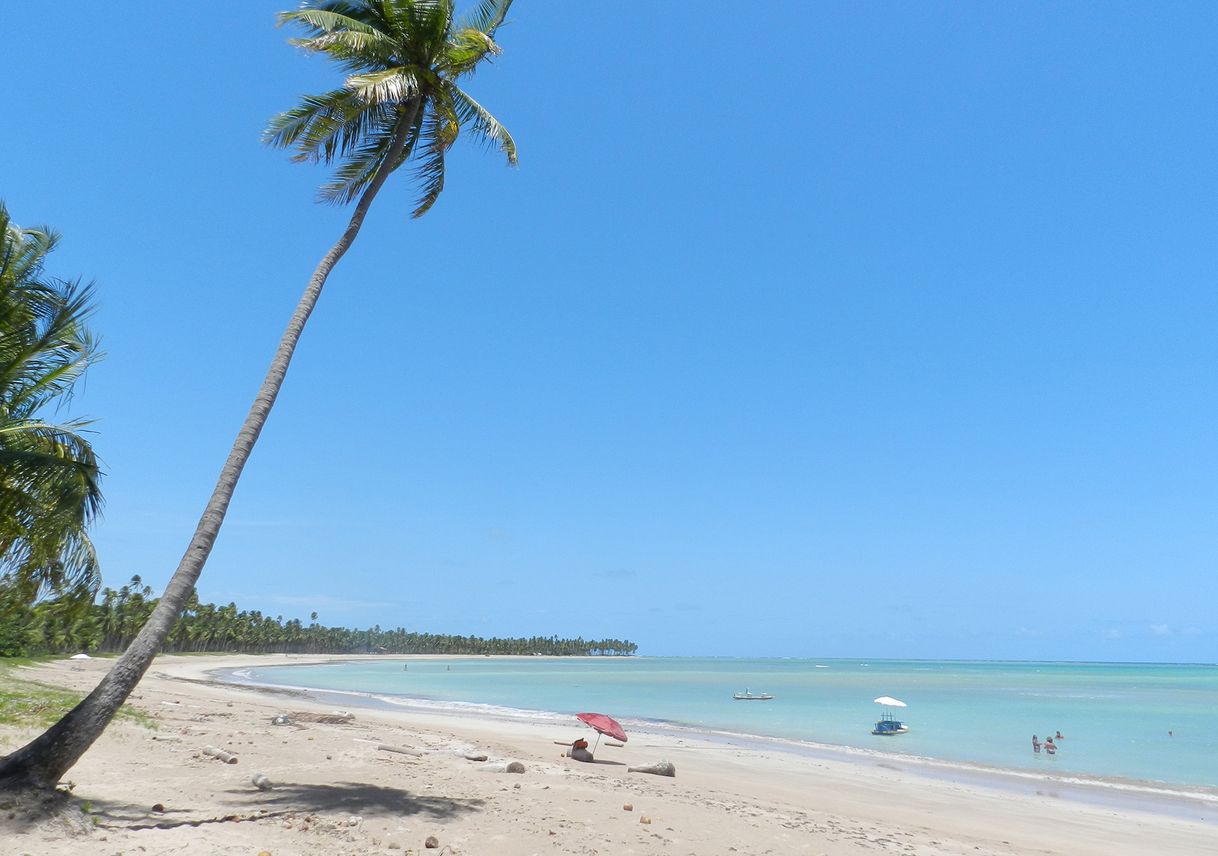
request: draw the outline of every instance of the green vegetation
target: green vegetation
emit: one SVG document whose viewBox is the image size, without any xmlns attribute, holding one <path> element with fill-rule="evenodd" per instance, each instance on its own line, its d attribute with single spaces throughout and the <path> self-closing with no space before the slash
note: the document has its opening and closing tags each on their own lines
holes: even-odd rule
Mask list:
<svg viewBox="0 0 1218 856">
<path fill-rule="evenodd" d="M 32 726 L 45 728 L 54 723 L 82 700 L 83 694 L 51 687 L 14 677 L 12 668 L 1 668 L 0 673 L 0 725 Z M 119 711 L 118 717 L 152 728 L 156 727 L 149 716 L 125 704 Z"/>
<path fill-rule="evenodd" d="M 82 433 L 88 423 L 77 419 L 56 423 L 47 419 L 69 401 L 77 382 L 100 355 L 85 322 L 93 310 L 91 287 L 45 275 L 44 264 L 59 238 L 48 227 L 22 228 L 11 222 L 6 207 L 0 202 L 0 596 L 32 602 L 40 593 L 75 591 L 90 600 L 98 582 L 96 557 L 86 531 L 100 508 L 99 467 L 92 448 Z"/>
<path fill-rule="evenodd" d="M 223 606 L 200 602 L 193 592 L 183 613 L 166 640 L 163 650 L 170 653 L 211 652 L 266 653 L 364 653 L 626 655 L 635 653 L 638 645 L 624 640 L 561 639 L 557 637 L 497 638 L 411 632 L 403 629 L 324 627 L 314 612 L 310 623 L 239 609 L 233 602 Z M 69 597 L 43 600 L 31 606 L 14 606 L 0 614 L 0 623 L 5 629 L 0 636 L 0 656 L 110 652 L 121 652 L 137 633 L 157 604 L 152 591 L 138 576 L 116 591 L 106 587 L 97 603 L 89 604 Z"/>
</svg>

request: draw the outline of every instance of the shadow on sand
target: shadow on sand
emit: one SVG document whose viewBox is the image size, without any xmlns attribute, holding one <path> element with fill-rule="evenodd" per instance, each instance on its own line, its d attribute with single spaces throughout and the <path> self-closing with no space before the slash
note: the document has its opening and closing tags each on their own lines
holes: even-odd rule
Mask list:
<svg viewBox="0 0 1218 856">
<path fill-rule="evenodd" d="M 238 810 L 299 811 L 317 812 L 334 811 L 357 814 L 375 812 L 384 812 L 399 815 L 426 815 L 432 818 L 444 819 L 479 810 L 485 805 L 482 799 L 455 799 L 438 796 L 420 796 L 402 789 L 354 782 L 341 782 L 322 784 L 290 783 L 276 783 L 272 791 L 265 792 L 237 789 L 226 791 L 234 797 L 224 802 Z"/>
<path fill-rule="evenodd" d="M 25 834 L 40 828 L 53 830 L 57 834 L 69 836 L 86 833 L 92 830 L 93 821 L 80 801 L 59 790 L 29 788 L 0 793 L 0 842 L 10 834 Z"/>
<path fill-rule="evenodd" d="M 147 806 L 101 800 L 93 800 L 92 808 L 98 826 L 133 829 L 168 828 L 216 823 L 252 821 L 296 813 L 338 813 L 356 815 L 390 813 L 397 816 L 422 815 L 437 819 L 445 819 L 481 810 L 485 802 L 480 799 L 453 799 L 436 796 L 419 796 L 402 789 L 352 782 L 319 784 L 299 783 L 276 783 L 271 792 L 237 788 L 222 792 L 228 796 L 221 800 L 224 814 L 203 818 L 187 807 L 166 805 L 162 811 L 154 812 Z"/>
</svg>

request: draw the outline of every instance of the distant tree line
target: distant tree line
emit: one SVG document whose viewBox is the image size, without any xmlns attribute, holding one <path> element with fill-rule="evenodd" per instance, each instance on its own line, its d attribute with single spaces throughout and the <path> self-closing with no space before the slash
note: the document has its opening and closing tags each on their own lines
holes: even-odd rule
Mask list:
<svg viewBox="0 0 1218 856">
<path fill-rule="evenodd" d="M 266 615 L 256 610 L 240 610 L 233 602 L 223 606 L 198 601 L 197 593 L 191 593 L 185 611 L 172 630 L 162 650 L 169 653 L 202 652 L 332 654 L 359 653 L 416 654 L 565 655 L 631 655 L 637 652 L 637 644 L 619 639 L 586 640 L 551 637 L 504 638 L 409 632 L 405 628 L 383 629 L 378 625 L 364 630 L 320 625 L 314 612 L 309 623 Z M 121 652 L 141 628 L 157 603 L 153 591 L 138 575 L 120 589 L 104 588 L 99 599 L 90 598 L 87 591 L 71 591 L 30 604 L 22 598 L 7 596 L 0 586 L 0 657 L 79 652 L 100 653 Z"/>
</svg>

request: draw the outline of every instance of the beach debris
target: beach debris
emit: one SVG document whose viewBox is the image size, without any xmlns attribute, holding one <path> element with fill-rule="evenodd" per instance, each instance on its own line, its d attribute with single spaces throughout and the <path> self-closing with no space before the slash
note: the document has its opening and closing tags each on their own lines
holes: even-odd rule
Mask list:
<svg viewBox="0 0 1218 856">
<path fill-rule="evenodd" d="M 649 825 L 653 822 L 649 816 L 641 816 L 639 820 L 640 824 Z"/>
<path fill-rule="evenodd" d="M 327 724 L 349 724 L 355 720 L 355 715 L 345 711 L 336 711 L 328 714 L 305 711 L 292 711 L 288 715 L 297 722 L 305 722 Z"/>
<path fill-rule="evenodd" d="M 239 760 L 237 756 L 222 749 L 209 745 L 203 747 L 201 751 L 203 754 L 221 761 L 227 764 L 237 764 Z"/>
<path fill-rule="evenodd" d="M 420 757 L 425 754 L 422 750 L 412 749 L 414 748 L 392 746 L 387 744 L 379 744 L 376 746 L 377 750 L 406 755 Z"/>
<path fill-rule="evenodd" d="M 285 714 L 280 714 L 275 716 L 271 720 L 271 724 L 278 726 L 286 726 L 295 724 L 295 720 L 291 717 Z"/>
<path fill-rule="evenodd" d="M 440 847 L 438 839 L 434 836 L 428 836 L 424 843 L 425 848 L 430 849 L 434 849 Z"/>
<path fill-rule="evenodd" d="M 626 811 L 633 811 L 633 804 L 629 803 L 627 803 L 623 805 L 623 810 Z"/>
<path fill-rule="evenodd" d="M 499 762 L 484 764 L 477 768 L 479 771 L 490 772 L 522 774 L 525 772 L 525 766 L 519 760 L 505 763 Z"/>
<path fill-rule="evenodd" d="M 484 754 L 463 754 L 462 757 L 467 760 L 478 762 L 484 762 L 488 760 L 488 756 Z"/>
<path fill-rule="evenodd" d="M 675 777 L 675 767 L 670 761 L 663 760 L 651 765 L 628 767 L 628 772 L 639 772 L 670 777 Z"/>
<path fill-rule="evenodd" d="M 151 807 L 151 811 L 155 813 L 162 813 L 166 810 L 162 803 L 156 803 Z"/>
<path fill-rule="evenodd" d="M 272 789 L 273 785 L 270 779 L 262 773 L 255 773 L 251 780 L 253 785 L 258 789 L 262 791 L 267 791 Z"/>
</svg>

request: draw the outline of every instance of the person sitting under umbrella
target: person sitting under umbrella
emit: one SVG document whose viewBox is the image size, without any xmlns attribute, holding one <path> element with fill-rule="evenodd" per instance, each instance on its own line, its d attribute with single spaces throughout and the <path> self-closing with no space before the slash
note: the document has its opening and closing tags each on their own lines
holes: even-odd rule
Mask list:
<svg viewBox="0 0 1218 856">
<path fill-rule="evenodd" d="M 579 738 L 572 743 L 572 748 L 568 751 L 567 755 L 577 761 L 593 762 L 593 755 L 588 749 L 588 743 L 584 738 Z"/>
</svg>

